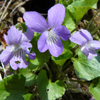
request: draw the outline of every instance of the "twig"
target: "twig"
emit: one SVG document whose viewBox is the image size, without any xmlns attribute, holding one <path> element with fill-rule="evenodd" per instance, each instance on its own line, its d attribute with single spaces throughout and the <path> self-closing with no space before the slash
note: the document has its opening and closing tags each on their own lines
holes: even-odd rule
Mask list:
<svg viewBox="0 0 100 100">
<path fill-rule="evenodd" d="M 10 16 L 12 16 L 15 10 L 19 7 L 23 5 L 30 0 L 25 0 L 25 1 L 20 3 L 16 6 L 15 7 L 10 14 Z"/>
<path fill-rule="evenodd" d="M 0 72 L 0 82 L 2 80 L 2 76 Z"/>
<path fill-rule="evenodd" d="M 5 6 L 5 5 L 7 1 L 8 0 L 5 0 L 0 10 L 0 13 L 2 11 Z"/>
<path fill-rule="evenodd" d="M 6 71 L 3 63 L 2 62 L 1 60 L 2 69 L 3 67 L 4 76 L 6 76 Z"/>
<path fill-rule="evenodd" d="M 8 14 L 8 12 L 7 12 L 2 19 L 3 21 L 5 19 Z"/>
<path fill-rule="evenodd" d="M 100 29 L 100 25 L 98 26 L 97 26 L 91 34 L 94 35 L 97 30 Z"/>
<path fill-rule="evenodd" d="M 12 1 L 13 0 L 10 0 L 7 5 L 5 9 L 0 18 L 0 23 L 1 21 L 2 20 L 5 13 L 10 5 Z"/>
</svg>

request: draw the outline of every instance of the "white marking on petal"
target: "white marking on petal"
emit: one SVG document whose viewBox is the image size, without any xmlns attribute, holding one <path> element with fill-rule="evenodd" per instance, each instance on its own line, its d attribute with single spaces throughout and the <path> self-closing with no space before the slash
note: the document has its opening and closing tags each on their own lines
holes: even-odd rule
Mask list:
<svg viewBox="0 0 100 100">
<path fill-rule="evenodd" d="M 84 51 L 85 47 L 85 45 L 84 45 L 80 47 L 81 51 Z"/>
<path fill-rule="evenodd" d="M 93 45 L 89 42 L 91 41 L 87 42 L 87 46 L 90 52 L 96 51 L 95 50 L 94 48 L 93 50 Z"/>
<path fill-rule="evenodd" d="M 20 49 L 18 49 L 15 53 L 14 51 L 14 55 L 17 57 L 23 57 L 25 54 L 24 50 Z"/>
<path fill-rule="evenodd" d="M 90 52 L 96 51 L 91 47 L 93 47 L 91 43 L 90 42 L 90 41 L 86 42 L 81 48 L 82 52 L 85 48 Z"/>
<path fill-rule="evenodd" d="M 20 44 L 15 44 L 17 45 L 13 45 L 13 51 L 14 57 L 18 58 L 22 57 L 20 58 L 24 57 L 26 53 L 24 51 L 20 46 Z M 17 62 L 18 62 L 20 63 L 19 59 L 16 59 L 15 63 L 18 64 Z"/>
<path fill-rule="evenodd" d="M 91 49 L 91 45 L 92 46 L 89 41 L 88 43 L 87 41 L 87 45 L 88 49 Z"/>
<path fill-rule="evenodd" d="M 52 45 L 57 43 L 58 41 L 59 36 L 52 30 L 50 30 L 49 32 L 48 30 L 47 41 L 46 40 L 47 44 Z"/>
</svg>

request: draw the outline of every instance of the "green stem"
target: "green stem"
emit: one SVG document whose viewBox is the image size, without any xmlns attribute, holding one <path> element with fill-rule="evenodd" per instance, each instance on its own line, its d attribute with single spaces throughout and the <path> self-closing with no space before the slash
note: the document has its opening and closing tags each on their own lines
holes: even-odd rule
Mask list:
<svg viewBox="0 0 100 100">
<path fill-rule="evenodd" d="M 68 69 L 63 72 L 65 74 L 66 74 L 70 72 L 73 68 L 73 66 L 68 67 L 70 68 L 66 68 Z"/>
<path fill-rule="evenodd" d="M 71 91 L 76 93 L 80 93 L 90 95 L 92 95 L 87 91 L 77 89 L 68 89 Z"/>
<path fill-rule="evenodd" d="M 100 11 L 100 9 L 99 9 L 96 14 L 92 17 L 87 26 L 87 29 L 89 29 L 90 25 L 93 20 L 97 15 Z"/>
<path fill-rule="evenodd" d="M 44 64 L 46 68 L 49 73 L 50 77 L 51 80 L 52 78 L 52 74 L 49 68 L 47 63 L 44 63 Z"/>
<path fill-rule="evenodd" d="M 81 84 L 86 84 L 90 85 L 92 83 L 90 82 L 79 80 L 74 80 L 70 79 L 71 82 L 77 82 Z"/>
<path fill-rule="evenodd" d="M 97 26 L 91 34 L 94 35 L 99 28 L 100 28 L 100 24 L 99 26 Z"/>
<path fill-rule="evenodd" d="M 18 74 L 18 69 L 13 72 L 16 74 Z"/>
<path fill-rule="evenodd" d="M 63 71 L 67 69 L 69 64 L 71 63 L 71 59 L 62 67 L 62 71 Z"/>
<path fill-rule="evenodd" d="M 79 29 L 77 27 L 70 32 L 73 33 L 75 31 Z"/>
<path fill-rule="evenodd" d="M 63 71 L 61 72 L 60 79 L 64 81 L 66 76 L 66 74 L 68 74 L 73 68 L 73 66 L 68 67 L 65 71 Z"/>
</svg>

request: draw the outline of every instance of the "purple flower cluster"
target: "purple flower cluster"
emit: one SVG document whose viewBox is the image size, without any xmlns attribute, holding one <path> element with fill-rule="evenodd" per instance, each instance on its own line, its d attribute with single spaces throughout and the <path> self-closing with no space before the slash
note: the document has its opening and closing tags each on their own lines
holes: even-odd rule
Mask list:
<svg viewBox="0 0 100 100">
<path fill-rule="evenodd" d="M 81 46 L 80 47 L 80 48 L 83 53 L 87 56 L 88 60 L 91 60 L 93 58 L 91 57 L 96 57 L 97 55 L 98 54 L 94 51 L 100 49 L 100 42 L 96 40 L 93 40 L 92 36 L 91 35 L 88 31 L 84 29 L 80 29 L 80 31 L 75 32 L 70 39 L 71 41 Z"/>
<path fill-rule="evenodd" d="M 26 53 L 28 55 L 30 59 L 35 59 L 36 56 L 34 52 L 32 53 L 30 53 L 30 48 L 32 48 L 32 44 L 30 42 L 33 37 L 34 34 L 32 33 L 36 32 L 41 33 L 41 35 L 38 41 L 37 45 L 40 52 L 44 52 L 48 50 L 52 56 L 58 57 L 63 51 L 63 45 L 61 41 L 61 39 L 64 41 L 68 40 L 70 38 L 71 41 L 79 45 L 80 45 L 81 51 L 86 55 L 89 60 L 93 57 L 92 56 L 96 57 L 97 55 L 95 51 L 96 50 L 100 49 L 100 42 L 93 39 L 91 35 L 88 31 L 84 29 L 80 29 L 80 31 L 75 32 L 72 36 L 71 38 L 70 36 L 70 32 L 65 26 L 61 25 L 63 23 L 65 15 L 65 7 L 61 4 L 56 4 L 48 10 L 48 23 L 42 15 L 35 11 L 25 12 L 23 17 L 27 26 L 27 33 L 22 33 L 22 29 L 20 32 L 15 26 L 11 26 L 11 28 L 7 31 L 8 35 L 4 35 L 5 40 L 8 45 L 5 50 L 4 50 L 0 56 L 0 60 L 6 65 L 10 62 L 12 69 L 16 70 L 19 68 L 25 68 L 28 66 L 28 62 L 25 61 L 25 57 Z"/>
<path fill-rule="evenodd" d="M 23 17 L 27 26 L 32 30 L 36 32 L 42 33 L 41 34 L 41 35 L 38 41 L 38 48 L 40 52 L 45 52 L 46 50 L 50 50 L 49 51 L 51 54 L 52 55 L 56 57 L 58 57 L 63 51 L 63 46 L 61 41 L 60 38 L 64 41 L 68 40 L 70 37 L 70 31 L 65 27 L 61 25 L 64 20 L 65 14 L 65 7 L 61 4 L 56 4 L 55 6 L 51 7 L 48 11 L 48 23 L 42 15 L 35 11 L 25 12 L 24 16 Z"/>
<path fill-rule="evenodd" d="M 0 60 L 6 65 L 10 62 L 10 64 L 12 68 L 12 69 L 17 70 L 19 68 L 26 68 L 28 66 L 28 62 L 25 61 L 25 56 L 27 53 L 30 59 L 35 59 L 36 56 L 34 52 L 32 53 L 30 53 L 30 49 L 28 48 L 32 48 L 32 47 L 31 43 L 28 42 L 32 39 L 33 35 L 33 34 L 30 29 L 27 29 L 27 33 L 22 33 L 22 31 L 17 30 L 15 26 L 10 26 L 12 27 L 8 30 L 7 34 L 8 32 L 8 35 L 4 35 L 4 38 L 6 42 L 8 45 L 5 50 L 4 50 L 0 56 Z"/>
</svg>

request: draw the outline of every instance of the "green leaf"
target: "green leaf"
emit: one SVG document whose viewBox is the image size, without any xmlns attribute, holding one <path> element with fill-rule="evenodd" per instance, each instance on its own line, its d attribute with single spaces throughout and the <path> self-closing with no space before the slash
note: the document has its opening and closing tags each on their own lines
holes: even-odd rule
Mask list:
<svg viewBox="0 0 100 100">
<path fill-rule="evenodd" d="M 64 63 L 73 56 L 72 52 L 68 49 L 64 49 L 62 54 L 58 57 L 53 57 L 52 55 L 52 59 L 57 65 L 62 66 L 63 66 Z"/>
<path fill-rule="evenodd" d="M 97 3 L 92 6 L 93 9 L 97 9 Z"/>
<path fill-rule="evenodd" d="M 63 95 L 65 91 L 65 87 L 63 82 L 58 80 L 59 81 L 54 82 L 54 83 L 49 80 L 48 79 L 46 75 L 46 73 L 44 70 L 40 72 L 37 80 L 38 89 L 40 98 L 42 99 L 40 100 L 55 100 Z"/>
<path fill-rule="evenodd" d="M 27 31 L 27 27 L 25 23 L 23 22 L 24 23 L 20 23 L 16 24 L 16 28 L 20 29 L 18 30 L 23 30 L 23 33 Z M 26 34 L 27 34 L 27 33 L 26 32 Z"/>
<path fill-rule="evenodd" d="M 63 6 L 67 6 L 67 4 L 66 0 L 59 0 L 59 3 L 65 5 Z"/>
<path fill-rule="evenodd" d="M 65 26 L 71 31 L 76 28 L 74 27 L 76 26 L 72 16 L 71 15 L 67 8 L 66 7 L 65 18 L 63 23 L 64 25 Z"/>
<path fill-rule="evenodd" d="M 25 98 L 29 98 L 27 100 L 31 100 L 31 99 L 33 95 L 27 92 L 27 91 L 24 86 L 25 86 L 25 78 L 20 74 L 18 75 L 11 75 L 3 79 L 0 83 L 0 100 L 26 100 Z"/>
<path fill-rule="evenodd" d="M 34 71 L 37 71 L 39 67 L 41 64 L 37 58 L 33 59 L 35 60 L 28 59 L 28 60 L 29 63 L 28 68 Z"/>
<path fill-rule="evenodd" d="M 77 45 L 69 40 L 66 41 L 62 41 L 64 49 L 68 49 L 66 50 L 71 49 L 72 49 Z"/>
<path fill-rule="evenodd" d="M 89 61 L 86 57 L 80 50 L 81 49 L 77 50 L 78 58 L 73 58 L 73 62 L 75 71 L 77 76 L 82 79 L 87 80 L 88 80 L 88 81 L 93 79 L 99 76 L 100 76 L 100 56 L 96 57 L 97 58 L 94 57 Z"/>
<path fill-rule="evenodd" d="M 67 0 L 69 1 L 65 0 L 59 0 L 59 3 L 64 5 L 66 7 L 74 1 L 72 0 Z"/>
<path fill-rule="evenodd" d="M 93 5 L 97 3 L 98 0 L 77 0 L 79 1 L 74 1 L 70 6 L 69 4 L 68 8 L 73 17 L 76 21 L 78 23 L 87 12 L 90 8 L 92 8 Z"/>
<path fill-rule="evenodd" d="M 31 72 L 28 68 L 24 68 L 26 69 L 19 69 L 19 73 L 21 74 L 26 78 L 25 85 L 26 86 L 28 87 L 33 86 L 36 84 L 36 78 L 37 76 Z"/>
<path fill-rule="evenodd" d="M 1 80 L 0 85 L 0 98 L 1 100 L 5 100 L 7 97 L 8 96 L 11 94 L 7 91 L 6 92 L 6 88 L 3 80 L 2 82 Z"/>
<path fill-rule="evenodd" d="M 89 92 L 94 96 L 95 100 L 100 100 L 100 78 L 98 78 L 94 80 L 93 81 L 89 88 Z"/>
<path fill-rule="evenodd" d="M 29 93 L 28 93 L 24 95 L 23 96 L 24 100 L 32 100 L 33 97 L 34 99 L 35 94 L 33 95 Z"/>
<path fill-rule="evenodd" d="M 27 28 L 25 23 L 21 23 L 21 28 L 22 26 L 23 33 L 27 31 Z M 27 34 L 27 33 L 26 32 L 26 34 Z"/>
<path fill-rule="evenodd" d="M 64 49 L 69 49 L 70 45 L 71 45 L 71 41 L 70 40 L 64 41 L 62 40 L 63 45 Z"/>
</svg>

